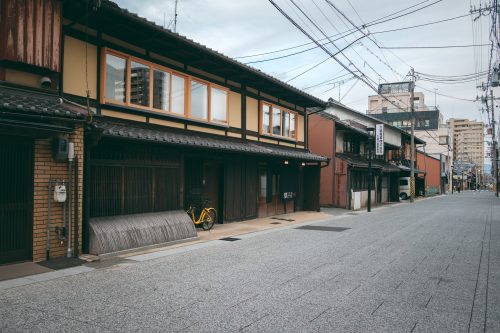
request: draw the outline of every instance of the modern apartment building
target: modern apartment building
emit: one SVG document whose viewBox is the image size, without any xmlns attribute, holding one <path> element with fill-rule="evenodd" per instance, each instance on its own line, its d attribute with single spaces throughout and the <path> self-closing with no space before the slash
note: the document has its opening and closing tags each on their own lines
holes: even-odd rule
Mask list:
<svg viewBox="0 0 500 333">
<path fill-rule="evenodd" d="M 484 123 L 477 121 L 465 119 L 459 119 L 451 118 L 447 122 L 450 132 L 450 136 L 453 142 L 453 155 L 455 161 L 461 163 L 463 162 L 472 163 L 482 171 L 484 167 Z"/>
</svg>

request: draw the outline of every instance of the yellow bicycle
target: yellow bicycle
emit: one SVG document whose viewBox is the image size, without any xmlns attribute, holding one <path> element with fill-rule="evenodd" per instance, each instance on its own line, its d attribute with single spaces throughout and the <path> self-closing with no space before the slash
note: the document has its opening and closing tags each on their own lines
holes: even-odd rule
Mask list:
<svg viewBox="0 0 500 333">
<path fill-rule="evenodd" d="M 207 201 L 205 201 L 204 206 L 197 219 L 195 215 L 196 207 L 191 205 L 186 211 L 191 218 L 195 226 L 200 226 L 205 230 L 210 230 L 213 226 L 217 218 L 217 213 L 215 209 L 206 207 Z"/>
</svg>

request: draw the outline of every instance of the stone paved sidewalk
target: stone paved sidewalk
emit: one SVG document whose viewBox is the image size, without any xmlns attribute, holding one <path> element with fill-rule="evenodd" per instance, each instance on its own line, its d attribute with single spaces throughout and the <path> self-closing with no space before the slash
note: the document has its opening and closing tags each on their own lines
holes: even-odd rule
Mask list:
<svg viewBox="0 0 500 333">
<path fill-rule="evenodd" d="M 466 193 L 459 196 L 448 196 L 380 209 L 357 215 L 348 214 L 312 224 L 315 228 L 295 228 L 306 224 L 289 225 L 283 228 L 240 235 L 240 240 L 232 242 L 217 240 L 172 249 L 155 258 L 140 260 L 142 254 L 134 255 L 110 267 L 0 291 L 0 332 L 34 331 L 121 332 L 137 331 L 149 332 L 420 332 L 500 332 L 500 201 L 490 193 L 478 194 Z M 350 228 L 341 232 L 338 227 Z"/>
</svg>

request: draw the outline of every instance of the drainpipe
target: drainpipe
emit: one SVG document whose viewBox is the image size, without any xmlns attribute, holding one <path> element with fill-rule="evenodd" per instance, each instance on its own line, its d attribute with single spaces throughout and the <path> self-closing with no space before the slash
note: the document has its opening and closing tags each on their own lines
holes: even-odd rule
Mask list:
<svg viewBox="0 0 500 333">
<path fill-rule="evenodd" d="M 351 172 L 351 168 L 348 163 L 347 165 L 347 169 L 346 173 L 347 179 L 346 178 L 347 194 L 347 206 L 346 208 L 350 210 L 352 209 L 351 201 L 352 199 L 352 195 Z"/>
<path fill-rule="evenodd" d="M 46 260 L 48 261 L 50 258 L 50 235 L 51 215 L 51 193 L 52 183 L 52 179 L 49 179 L 48 186 L 48 213 L 47 229 L 46 252 Z"/>
<path fill-rule="evenodd" d="M 78 202 L 79 204 L 78 189 L 79 189 L 78 182 L 78 170 L 79 172 L 78 163 L 78 159 L 79 158 L 75 157 L 74 174 L 74 187 L 73 185 L 74 191 L 74 236 L 74 257 L 78 257 L 79 253 L 79 249 L 78 251 L 79 245 L 79 235 L 78 214 L 79 209 Z"/>
<path fill-rule="evenodd" d="M 68 167 L 68 189 L 67 193 L 69 193 L 68 198 L 68 216 L 67 239 L 67 258 L 72 258 L 72 245 L 71 239 L 72 241 L 71 231 L 72 199 L 72 195 L 71 191 L 72 187 L 72 164 L 74 157 L 74 143 L 70 142 L 68 145 L 68 162 L 69 160 Z"/>
</svg>

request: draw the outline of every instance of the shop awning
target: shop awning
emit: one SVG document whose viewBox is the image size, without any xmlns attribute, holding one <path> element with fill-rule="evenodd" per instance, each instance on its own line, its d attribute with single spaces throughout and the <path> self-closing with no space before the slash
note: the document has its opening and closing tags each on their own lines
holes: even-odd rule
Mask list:
<svg viewBox="0 0 500 333">
<path fill-rule="evenodd" d="M 358 155 L 351 154 L 337 153 L 335 156 L 347 162 L 351 166 L 357 168 L 368 168 L 368 160 L 365 158 Z M 372 168 L 380 170 L 383 172 L 400 172 L 400 169 L 396 166 L 387 162 L 373 158 L 372 163 Z"/>
<path fill-rule="evenodd" d="M 297 160 L 305 162 L 328 162 L 328 158 L 322 156 L 316 155 L 301 149 L 296 149 L 238 139 L 205 135 L 202 133 L 192 133 L 178 132 L 173 129 L 151 128 L 146 125 L 142 127 L 135 125 L 112 123 L 104 121 L 99 121 L 95 123 L 97 129 L 101 131 L 103 137 L 107 137 L 134 140 L 186 147 L 201 149 L 206 149 L 225 152 L 257 155 L 275 157 Z"/>
</svg>

